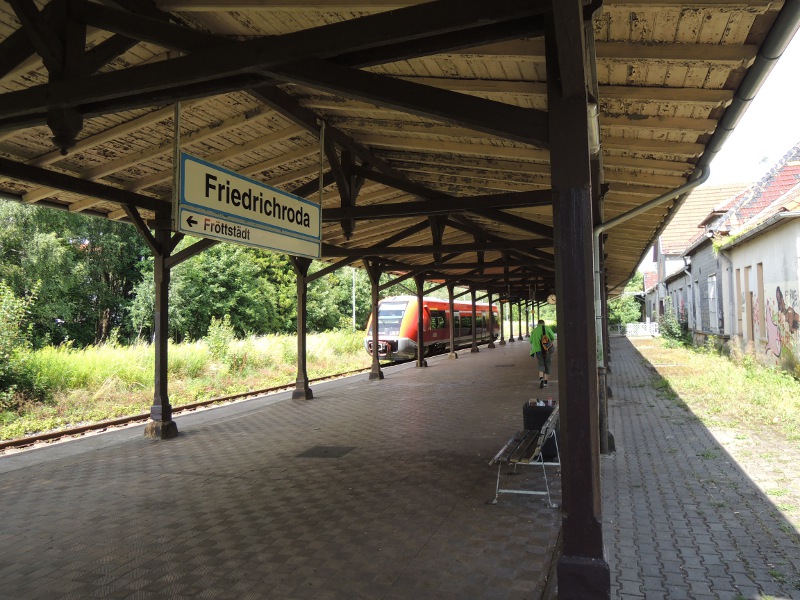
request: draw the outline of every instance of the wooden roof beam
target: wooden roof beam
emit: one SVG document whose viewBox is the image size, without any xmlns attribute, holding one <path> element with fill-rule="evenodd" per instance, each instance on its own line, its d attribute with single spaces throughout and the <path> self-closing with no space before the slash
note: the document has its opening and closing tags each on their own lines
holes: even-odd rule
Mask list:
<svg viewBox="0 0 800 600">
<path fill-rule="evenodd" d="M 726 44 L 652 44 L 642 43 L 595 41 L 597 62 L 620 60 L 628 62 L 659 62 L 688 64 L 692 66 L 703 65 L 724 65 L 732 68 L 749 66 L 756 56 L 758 47 L 754 45 Z M 462 53 L 501 57 L 523 57 L 544 62 L 544 38 L 530 38 L 478 45 Z"/>
<path fill-rule="evenodd" d="M 524 250 L 550 246 L 553 242 L 536 239 L 528 239 L 526 240 L 506 240 L 477 243 L 431 245 L 425 246 L 393 247 L 375 246 L 368 248 L 359 248 L 355 247 L 347 248 L 334 247 L 324 243 L 322 245 L 322 254 L 326 257 L 336 256 L 345 257 L 359 257 L 405 255 L 430 255 L 437 252 L 444 253 L 465 253 L 483 250 L 497 251 L 506 250 Z"/>
<path fill-rule="evenodd" d="M 6 159 L 0 157 L 0 175 L 36 184 L 50 187 L 110 202 L 151 211 L 162 210 L 170 210 L 171 203 L 150 197 L 134 193 L 107 185 L 80 179 L 38 167 L 27 165 Z"/>
<path fill-rule="evenodd" d="M 350 98 L 370 102 L 412 114 L 458 125 L 494 136 L 546 148 L 549 143 L 546 111 L 528 109 L 423 85 L 387 76 L 336 65 L 326 61 L 305 61 L 290 66 L 281 66 L 276 70 L 265 70 L 266 74 L 295 83 L 300 83 L 344 95 Z"/>
<path fill-rule="evenodd" d="M 37 86 L 0 95 L 0 114 L 5 119 L 43 115 L 50 108 L 74 107 L 84 112 L 142 106 L 148 96 L 176 99 L 186 97 L 187 90 L 205 88 L 202 84 L 244 76 L 242 88 L 252 72 L 312 58 L 331 58 L 339 55 L 478 27 L 545 13 L 549 4 L 541 0 L 495 0 L 491 11 L 486 11 L 482 0 L 441 0 L 395 11 L 339 22 L 286 34 L 200 48 L 185 56 L 152 64 Z M 104 8 L 92 3 L 75 1 L 72 6 L 86 22 L 97 26 L 104 16 L 111 14 L 104 27 L 126 36 L 137 25 L 150 21 L 146 27 L 139 26 L 136 31 L 138 39 L 150 39 L 150 32 L 164 30 L 163 24 L 158 21 Z M 185 34 L 191 45 L 197 43 L 188 28 L 179 34 L 174 27 L 163 33 L 179 44 L 185 43 L 177 37 Z"/>
<path fill-rule="evenodd" d="M 734 91 L 725 89 L 707 89 L 643 86 L 636 87 L 609 85 L 599 85 L 599 98 L 601 103 L 606 99 L 636 101 L 656 101 L 706 105 L 713 107 L 727 106 L 732 100 Z M 519 96 L 546 96 L 546 83 L 535 81 L 468 79 L 439 77 L 424 77 L 402 76 L 401 79 L 460 92 L 491 95 L 508 94 Z"/>
<path fill-rule="evenodd" d="M 333 208 L 323 209 L 323 222 L 330 222 L 345 219 L 365 220 L 374 219 L 389 219 L 404 217 L 443 215 L 459 212 L 476 212 L 501 208 L 516 208 L 549 205 L 552 201 L 552 193 L 548 190 L 544 191 L 523 192 L 458 198 L 450 197 L 418 201 L 365 205 L 349 208 Z"/>
<path fill-rule="evenodd" d="M 79 177 L 89 180 L 95 181 L 109 175 L 126 170 L 140 163 L 161 155 L 171 154 L 173 150 L 172 142 L 166 145 L 151 147 L 137 153 L 124 155 L 117 159 L 83 171 Z M 204 140 L 211 136 L 223 133 L 263 115 L 262 111 L 250 111 L 243 114 L 236 115 L 222 122 L 214 123 L 183 136 L 181 140 L 182 145 L 186 145 Z M 43 187 L 28 191 L 23 197 L 26 203 L 32 203 L 49 196 L 57 190 L 51 188 Z M 169 110 L 174 116 L 174 108 L 170 106 Z"/>
<path fill-rule="evenodd" d="M 302 134 L 304 130 L 296 125 L 291 125 L 250 141 L 212 154 L 203 158 L 209 162 L 219 163 L 259 148 L 266 147 L 273 143 L 287 139 Z M 173 169 L 166 169 L 146 177 L 140 178 L 128 184 L 125 189 L 137 191 L 168 181 L 173 177 Z M 267 166 L 266 169 L 283 164 L 282 162 L 271 166 Z"/>
</svg>

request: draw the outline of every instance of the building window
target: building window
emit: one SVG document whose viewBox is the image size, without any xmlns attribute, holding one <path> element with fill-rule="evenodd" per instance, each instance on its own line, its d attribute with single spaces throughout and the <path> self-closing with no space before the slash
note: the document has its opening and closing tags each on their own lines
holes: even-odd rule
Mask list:
<svg viewBox="0 0 800 600">
<path fill-rule="evenodd" d="M 737 324 L 736 333 L 741 336 L 742 334 L 742 322 L 743 302 L 741 280 L 741 273 L 740 269 L 735 269 L 735 291 L 736 297 L 735 299 L 736 319 Z"/>
<path fill-rule="evenodd" d="M 751 267 L 744 267 L 744 316 L 746 329 L 745 334 L 745 339 L 749 341 L 753 340 L 753 324 L 753 294 L 750 288 Z"/>
<path fill-rule="evenodd" d="M 758 331 L 758 336 L 761 340 L 766 338 L 765 315 L 765 303 L 766 298 L 764 286 L 763 271 L 763 263 L 757 263 L 757 290 L 756 288 L 757 297 Z"/>
</svg>

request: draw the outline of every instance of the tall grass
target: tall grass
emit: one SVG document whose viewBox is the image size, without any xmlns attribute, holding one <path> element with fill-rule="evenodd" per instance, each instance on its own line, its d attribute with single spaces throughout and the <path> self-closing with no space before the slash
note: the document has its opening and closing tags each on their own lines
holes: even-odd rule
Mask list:
<svg viewBox="0 0 800 600">
<path fill-rule="evenodd" d="M 669 347 L 665 343 L 632 339 L 633 343 L 646 359 L 654 365 L 674 393 L 706 424 L 720 426 L 767 427 L 776 429 L 791 440 L 800 440 L 800 383 L 790 374 L 778 368 L 762 366 L 751 355 L 735 355 L 731 358 L 707 348 L 695 349 L 683 347 Z"/>
<path fill-rule="evenodd" d="M 48 347 L 29 353 L 25 360 L 38 385 L 48 391 L 49 400 L 43 403 L 21 400 L 19 410 L 0 413 L 0 439 L 13 439 L 36 433 L 110 418 L 147 412 L 153 400 L 154 349 L 146 343 L 131 346 L 103 345 L 79 349 L 67 347 Z M 227 341 L 224 348 L 216 347 L 213 354 L 206 340 L 181 344 L 170 344 L 168 351 L 169 395 L 171 404 L 176 407 L 197 401 L 224 395 L 292 383 L 297 373 L 297 338 L 289 335 L 269 335 Z M 368 367 L 371 363 L 363 347 L 364 332 L 338 331 L 309 335 L 307 340 L 308 376 L 312 378 Z"/>
</svg>

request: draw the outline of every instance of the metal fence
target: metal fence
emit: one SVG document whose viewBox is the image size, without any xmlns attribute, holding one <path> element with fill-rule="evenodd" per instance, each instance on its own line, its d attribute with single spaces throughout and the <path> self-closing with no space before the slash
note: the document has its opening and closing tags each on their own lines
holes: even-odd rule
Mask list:
<svg viewBox="0 0 800 600">
<path fill-rule="evenodd" d="M 648 323 L 634 323 L 610 325 L 609 330 L 610 334 L 626 336 L 627 337 L 652 336 L 659 336 L 659 326 L 657 322 L 650 322 Z"/>
</svg>

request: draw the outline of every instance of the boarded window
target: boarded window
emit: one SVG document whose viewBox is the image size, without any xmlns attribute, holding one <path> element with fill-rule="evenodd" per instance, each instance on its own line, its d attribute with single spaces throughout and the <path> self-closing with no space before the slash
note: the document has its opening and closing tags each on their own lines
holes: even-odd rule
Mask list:
<svg viewBox="0 0 800 600">
<path fill-rule="evenodd" d="M 758 306 L 757 308 L 759 333 L 758 334 L 760 339 L 766 339 L 765 315 L 766 295 L 764 286 L 763 263 L 757 263 L 757 289 L 756 293 L 758 294 L 757 301 Z"/>
<path fill-rule="evenodd" d="M 736 269 L 735 274 L 735 288 L 736 297 L 735 302 L 737 321 L 736 333 L 741 336 L 742 332 L 742 321 L 743 303 L 741 279 L 741 273 L 740 269 Z"/>
<path fill-rule="evenodd" d="M 718 321 L 718 317 L 717 282 L 716 274 L 708 277 L 708 307 L 709 321 L 708 325 L 711 332 L 719 332 Z"/>
</svg>

